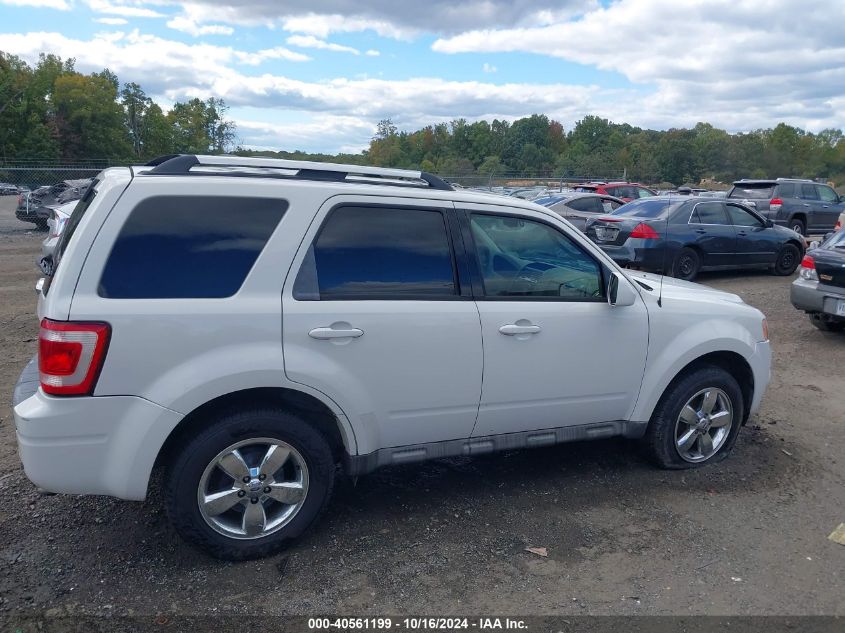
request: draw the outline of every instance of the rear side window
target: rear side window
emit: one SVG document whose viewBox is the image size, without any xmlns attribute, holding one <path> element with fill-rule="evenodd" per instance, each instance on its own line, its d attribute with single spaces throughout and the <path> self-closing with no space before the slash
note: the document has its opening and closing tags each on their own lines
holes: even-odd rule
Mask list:
<svg viewBox="0 0 845 633">
<path fill-rule="evenodd" d="M 161 196 L 145 199 L 131 211 L 117 238 L 104 268 L 98 291 L 102 298 L 122 299 L 223 298 L 236 294 L 287 208 L 287 201 L 268 198 L 193 196 Z"/>
<path fill-rule="evenodd" d="M 601 213 L 605 211 L 604 207 L 602 206 L 601 199 L 597 197 L 584 197 L 582 198 L 575 198 L 565 203 L 565 205 L 572 209 L 583 212 L 596 213 Z"/>
<path fill-rule="evenodd" d="M 772 199 L 775 185 L 764 183 L 745 183 L 734 186 L 728 197 L 742 199 Z"/>
<path fill-rule="evenodd" d="M 818 200 L 819 198 L 818 191 L 815 185 L 809 184 L 801 184 L 801 198 L 807 200 Z"/>
<path fill-rule="evenodd" d="M 689 223 L 697 224 L 714 225 L 725 225 L 729 224 L 725 211 L 724 204 L 720 202 L 708 202 L 697 204 L 694 209 Z"/>
<path fill-rule="evenodd" d="M 429 299 L 454 298 L 457 292 L 452 254 L 444 214 L 437 210 L 376 207 L 350 207 L 338 207 L 329 216 L 314 244 L 310 247 L 294 285 L 294 299 L 303 300 Z"/>
<path fill-rule="evenodd" d="M 794 183 L 782 183 L 777 186 L 777 192 L 775 197 L 786 198 L 792 198 L 796 197 L 795 187 Z"/>
</svg>

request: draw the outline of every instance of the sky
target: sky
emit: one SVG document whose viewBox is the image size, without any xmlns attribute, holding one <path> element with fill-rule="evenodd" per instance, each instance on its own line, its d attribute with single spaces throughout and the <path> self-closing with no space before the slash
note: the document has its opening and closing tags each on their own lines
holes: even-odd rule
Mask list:
<svg viewBox="0 0 845 633">
<path fill-rule="evenodd" d="M 163 107 L 193 97 L 222 97 L 230 107 L 229 117 L 237 123 L 239 144 L 252 148 L 320 152 L 358 152 L 366 148 L 379 120 L 390 117 L 399 128 L 410 131 L 449 119 L 515 119 L 539 112 L 561 122 L 567 130 L 588 113 L 650 129 L 689 127 L 702 120 L 735 133 L 770 127 L 782 121 L 809 131 L 845 127 L 845 0 L 397 0 L 0 0 L 0 49 L 35 63 L 41 52 L 75 58 L 78 71 L 113 70 L 123 82 L 136 81 Z"/>
</svg>

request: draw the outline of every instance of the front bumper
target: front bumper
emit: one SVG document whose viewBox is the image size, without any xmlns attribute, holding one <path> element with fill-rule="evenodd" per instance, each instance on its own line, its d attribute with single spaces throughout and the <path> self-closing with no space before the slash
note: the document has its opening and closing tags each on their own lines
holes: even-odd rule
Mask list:
<svg viewBox="0 0 845 633">
<path fill-rule="evenodd" d="M 763 397 L 771 379 L 771 362 L 772 356 L 771 347 L 769 341 L 764 341 L 756 343 L 754 353 L 747 359 L 754 378 L 754 392 L 749 412 L 749 416 L 756 414 L 760 407 Z"/>
<path fill-rule="evenodd" d="M 149 477 L 157 455 L 167 436 L 184 416 L 142 398 L 129 396 L 91 397 L 54 397 L 44 394 L 32 380 L 31 363 L 21 376 L 15 389 L 13 409 L 20 457 L 27 477 L 36 485 L 47 491 L 60 493 L 109 495 L 125 499 L 140 500 L 145 498 Z"/>
<path fill-rule="evenodd" d="M 826 285 L 798 277 L 793 281 L 790 291 L 790 299 L 793 306 L 798 309 L 811 313 L 823 313 L 835 315 L 837 300 L 845 300 L 845 288 Z"/>
</svg>

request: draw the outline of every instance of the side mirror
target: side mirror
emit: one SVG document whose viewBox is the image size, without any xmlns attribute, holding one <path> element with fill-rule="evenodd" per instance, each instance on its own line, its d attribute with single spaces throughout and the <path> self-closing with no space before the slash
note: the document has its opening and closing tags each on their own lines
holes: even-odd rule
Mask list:
<svg viewBox="0 0 845 633">
<path fill-rule="evenodd" d="M 611 272 L 610 278 L 608 284 L 607 297 L 608 303 L 612 306 L 629 306 L 634 304 L 636 299 L 636 291 L 632 288 L 630 283 L 618 272 Z"/>
</svg>

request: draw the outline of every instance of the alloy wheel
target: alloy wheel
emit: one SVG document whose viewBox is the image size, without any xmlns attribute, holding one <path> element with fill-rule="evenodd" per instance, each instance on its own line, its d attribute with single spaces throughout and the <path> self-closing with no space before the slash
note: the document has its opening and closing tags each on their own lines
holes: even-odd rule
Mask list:
<svg viewBox="0 0 845 633">
<path fill-rule="evenodd" d="M 233 444 L 216 455 L 207 466 L 200 479 L 197 492 L 197 499 L 201 516 L 211 528 L 225 536 L 237 539 L 256 539 L 272 534 L 288 524 L 302 507 L 308 491 L 308 468 L 302 455 L 290 444 L 274 438 L 255 438 Z"/>
<path fill-rule="evenodd" d="M 730 398 L 722 389 L 711 387 L 699 391 L 689 399 L 679 414 L 675 426 L 675 447 L 680 457 L 689 462 L 698 463 L 706 461 L 716 454 L 729 437 L 734 421 L 733 408 Z"/>
</svg>

